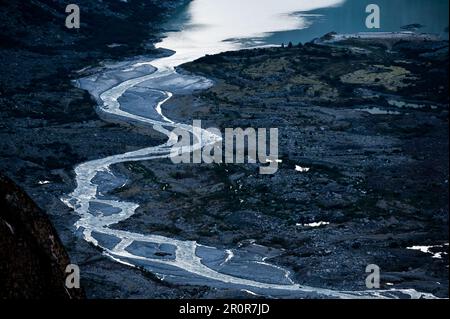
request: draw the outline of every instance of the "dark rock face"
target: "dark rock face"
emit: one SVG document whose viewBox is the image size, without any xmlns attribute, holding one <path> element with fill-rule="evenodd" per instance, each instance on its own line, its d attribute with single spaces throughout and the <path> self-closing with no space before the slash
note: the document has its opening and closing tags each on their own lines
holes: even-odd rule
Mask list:
<svg viewBox="0 0 450 319">
<path fill-rule="evenodd" d="M 0 298 L 39 299 L 55 298 L 62 299 L 77 299 L 82 298 L 84 294 L 81 289 L 65 289 L 65 267 L 71 263 L 63 247 L 56 232 L 44 212 L 38 208 L 34 202 L 10 180 L 0 175 Z"/>
</svg>

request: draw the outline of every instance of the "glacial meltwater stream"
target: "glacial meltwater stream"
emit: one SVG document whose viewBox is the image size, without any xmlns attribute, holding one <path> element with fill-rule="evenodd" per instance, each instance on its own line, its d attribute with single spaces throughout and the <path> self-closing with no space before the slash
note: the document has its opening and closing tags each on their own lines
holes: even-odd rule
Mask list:
<svg viewBox="0 0 450 319">
<path fill-rule="evenodd" d="M 153 59 L 139 58 L 109 65 L 96 74 L 78 80 L 78 85 L 92 94 L 98 101 L 97 113 L 106 121 L 120 121 L 153 129 L 167 136 L 168 140 L 165 144 L 82 163 L 75 168 L 77 186 L 74 191 L 63 198 L 64 202 L 75 210 L 80 217 L 75 226 L 85 240 L 102 249 L 106 255 L 118 262 L 134 267 L 139 267 L 157 274 L 160 278 L 174 283 L 198 285 L 245 290 L 260 295 L 284 298 L 319 297 L 342 298 L 433 298 L 433 295 L 409 289 L 397 290 L 338 291 L 304 286 L 291 280 L 289 271 L 267 262 L 268 248 L 256 245 L 249 248 L 225 250 L 204 246 L 194 241 L 186 241 L 155 235 L 146 235 L 112 228 L 112 226 L 131 217 L 140 205 L 123 201 L 109 194 L 127 181 L 111 172 L 112 164 L 169 158 L 171 149 L 179 137 L 170 132 L 176 128 L 195 134 L 190 125 L 174 122 L 162 114 L 161 106 L 175 94 L 186 93 L 210 87 L 213 83 L 206 78 L 176 73 L 175 67 L 208 54 L 214 54 L 225 51 L 243 49 L 250 46 L 268 44 L 261 40 L 269 33 L 306 29 L 312 23 L 308 18 L 313 15 L 295 13 L 342 6 L 345 0 L 285 0 L 281 1 L 263 0 L 194 0 L 188 7 L 186 16 L 188 20 L 181 31 L 169 32 L 157 47 L 173 50 L 174 54 Z M 196 144 L 181 151 L 190 152 L 216 142 L 219 137 L 203 129 L 200 136 L 195 136 Z M 250 42 L 236 39 L 255 39 Z"/>
</svg>

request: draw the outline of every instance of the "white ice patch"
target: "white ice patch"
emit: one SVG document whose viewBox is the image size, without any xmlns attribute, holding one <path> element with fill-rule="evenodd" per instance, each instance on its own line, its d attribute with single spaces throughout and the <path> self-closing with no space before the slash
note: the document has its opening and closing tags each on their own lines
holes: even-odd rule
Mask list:
<svg viewBox="0 0 450 319">
<path fill-rule="evenodd" d="M 449 246 L 449 244 L 447 243 L 443 245 L 423 246 L 416 246 L 406 247 L 408 248 L 406 249 L 419 251 L 423 253 L 430 254 L 432 255 L 432 258 L 438 259 L 442 259 L 442 256 L 448 254 L 447 252 L 439 252 L 435 253 L 431 251 L 434 248 L 444 248 L 444 246 Z"/>
<path fill-rule="evenodd" d="M 310 171 L 310 168 L 306 167 L 301 167 L 303 166 L 296 165 L 295 170 L 295 171 L 303 173 L 306 173 Z"/>
<path fill-rule="evenodd" d="M 295 224 L 299 227 L 301 226 L 306 227 L 315 228 L 328 225 L 330 224 L 329 222 L 321 221 L 317 222 L 315 222 L 307 224 L 299 224 L 301 223 Z"/>
<path fill-rule="evenodd" d="M 278 163 L 282 163 L 283 161 L 279 159 L 275 160 L 267 159 L 266 162 L 269 163 L 275 163 L 273 162 Z"/>
</svg>

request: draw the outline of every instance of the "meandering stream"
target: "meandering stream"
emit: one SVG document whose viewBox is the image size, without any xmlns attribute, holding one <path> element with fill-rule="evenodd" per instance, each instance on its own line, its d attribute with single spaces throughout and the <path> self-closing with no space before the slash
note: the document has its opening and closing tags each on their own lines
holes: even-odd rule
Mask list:
<svg viewBox="0 0 450 319">
<path fill-rule="evenodd" d="M 204 246 L 194 241 L 186 241 L 155 235 L 146 235 L 110 227 L 131 217 L 140 205 L 123 201 L 109 194 L 126 182 L 123 177 L 115 175 L 111 168 L 114 164 L 169 158 L 171 149 L 179 137 L 170 132 L 175 128 L 195 134 L 195 145 L 181 150 L 188 153 L 215 142 L 221 138 L 203 129 L 198 136 L 190 125 L 174 122 L 163 114 L 161 106 L 177 93 L 187 93 L 210 87 L 213 83 L 206 78 L 178 73 L 175 68 L 184 63 L 192 61 L 204 55 L 245 48 L 243 43 L 224 39 L 261 36 L 265 32 L 282 31 L 306 27 L 308 22 L 288 14 L 296 11 L 317 9 L 342 4 L 340 0 L 312 1 L 295 1 L 282 2 L 273 8 L 272 12 L 263 11 L 257 13 L 258 19 L 269 21 L 262 30 L 259 24 L 252 29 L 238 24 L 246 19 L 245 14 L 233 23 L 229 21 L 225 25 L 219 21 L 214 25 L 210 25 L 208 33 L 204 31 L 204 24 L 208 23 L 201 14 L 181 31 L 168 33 L 158 47 L 173 50 L 174 54 L 151 59 L 139 58 L 105 66 L 101 72 L 78 80 L 78 85 L 92 94 L 98 101 L 97 111 L 104 120 L 125 122 L 153 129 L 167 136 L 167 143 L 79 164 L 75 169 L 77 188 L 62 200 L 80 216 L 75 226 L 85 240 L 102 249 L 105 255 L 118 262 L 134 267 L 139 267 L 157 274 L 161 279 L 180 284 L 206 285 L 214 287 L 239 289 L 266 296 L 284 297 L 378 298 L 421 297 L 434 298 L 432 294 L 421 293 L 412 289 L 373 291 L 340 291 L 304 286 L 293 281 L 288 270 L 268 262 L 269 248 L 255 245 L 240 249 L 220 249 Z M 192 3 L 190 10 L 194 12 L 211 10 L 211 1 L 197 0 Z"/>
</svg>

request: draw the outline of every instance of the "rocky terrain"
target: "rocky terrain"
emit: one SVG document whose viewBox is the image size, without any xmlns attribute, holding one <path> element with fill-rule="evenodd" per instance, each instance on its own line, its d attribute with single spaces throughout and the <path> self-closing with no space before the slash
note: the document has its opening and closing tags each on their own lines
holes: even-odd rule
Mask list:
<svg viewBox="0 0 450 319">
<path fill-rule="evenodd" d="M 258 165 L 209 165 L 187 164 L 174 166 L 170 161 L 154 161 L 117 165 L 116 170 L 129 179 L 129 183 L 115 192 L 118 197 L 142 204 L 137 214 L 116 226 L 120 229 L 197 241 L 202 244 L 226 248 L 242 247 L 254 243 L 273 248 L 275 257 L 269 260 L 292 270 L 294 281 L 310 286 L 348 290 L 365 290 L 366 265 L 377 264 L 382 270 L 382 288 L 411 288 L 448 298 L 448 42 L 415 37 L 359 39 L 347 39 L 332 45 L 333 34 L 319 41 L 289 48 L 256 49 L 209 56 L 182 66 L 183 70 L 210 77 L 217 83 L 209 90 L 192 95 L 178 95 L 164 105 L 164 112 L 169 118 L 188 123 L 193 119 L 203 119 L 204 127 L 279 128 L 281 163 L 278 172 L 272 176 L 258 175 Z"/>
<path fill-rule="evenodd" d="M 205 126 L 280 128 L 280 170 L 273 176 L 259 176 L 257 165 L 174 165 L 169 161 L 127 163 L 113 168 L 130 181 L 114 194 L 142 205 L 136 215 L 120 224 L 116 228 L 194 240 L 202 244 L 231 248 L 256 243 L 273 248 L 271 261 L 290 269 L 297 283 L 336 289 L 365 289 L 365 269 L 368 264 L 380 265 L 382 273 L 382 288 L 411 288 L 448 298 L 448 42 L 398 39 L 351 39 L 330 45 L 334 36 L 329 35 L 319 42 L 290 47 L 249 50 L 209 56 L 183 66 L 183 70 L 213 78 L 216 84 L 211 89 L 191 95 L 177 95 L 164 106 L 164 112 L 169 118 L 188 123 L 193 119 L 202 119 Z M 112 262 L 74 233 L 73 224 L 77 217 L 59 198 L 74 189 L 73 166 L 82 162 L 163 143 L 162 137 L 154 132 L 109 124 L 100 120 L 94 112 L 95 103 L 87 93 L 73 86 L 71 80 L 79 77 L 86 66 L 103 67 L 100 61 L 157 53 L 150 44 L 159 30 L 156 26 L 173 7 L 187 1 L 78 1 L 82 10 L 81 30 L 64 29 L 64 1 L 0 1 L 0 24 L 2 28 L 0 53 L 0 170 L 20 185 L 49 216 L 73 262 L 80 266 L 82 285 L 88 298 L 168 298 L 249 297 L 245 292 L 216 290 L 205 287 L 171 285 L 148 273 Z M 13 260 L 0 265 L 14 277 L 8 266 L 23 260 Z M 2 237 L 1 244 L 10 245 L 9 237 Z M 408 248 L 427 245 L 423 251 Z M 33 263 L 37 260 L 27 256 L 26 262 Z"/>
</svg>

